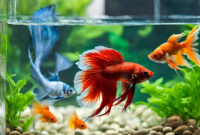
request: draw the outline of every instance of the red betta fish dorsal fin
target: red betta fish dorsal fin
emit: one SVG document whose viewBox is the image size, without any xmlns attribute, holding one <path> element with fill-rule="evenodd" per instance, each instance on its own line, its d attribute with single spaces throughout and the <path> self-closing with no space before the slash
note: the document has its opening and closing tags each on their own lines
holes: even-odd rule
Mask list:
<svg viewBox="0 0 200 135">
<path fill-rule="evenodd" d="M 81 55 L 80 54 L 80 58 L 79 62 L 76 63 L 78 67 L 82 70 L 95 69 L 102 69 L 108 66 L 119 64 L 123 62 L 124 62 L 124 60 L 121 54 L 117 51 L 113 49 L 104 47 L 102 46 L 98 46 L 91 50 L 89 50 L 85 52 Z"/>
</svg>

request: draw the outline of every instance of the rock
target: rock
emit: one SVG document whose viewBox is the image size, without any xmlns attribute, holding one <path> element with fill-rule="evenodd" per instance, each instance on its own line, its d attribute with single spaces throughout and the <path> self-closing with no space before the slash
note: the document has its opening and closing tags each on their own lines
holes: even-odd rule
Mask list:
<svg viewBox="0 0 200 135">
<path fill-rule="evenodd" d="M 146 110 L 142 112 L 141 119 L 143 121 L 145 121 L 148 117 L 152 116 L 153 112 L 151 108 L 150 108 L 146 109 Z"/>
<path fill-rule="evenodd" d="M 6 135 L 8 135 L 11 131 L 9 128 L 6 128 Z"/>
<path fill-rule="evenodd" d="M 146 105 L 142 105 L 138 106 L 134 112 L 133 117 L 141 117 L 141 116 L 144 111 L 144 110 L 148 108 Z"/>
<path fill-rule="evenodd" d="M 27 132 L 25 132 L 21 135 L 32 135 L 34 134 Z"/>
<path fill-rule="evenodd" d="M 13 131 L 8 134 L 10 135 L 21 135 L 21 133 L 17 131 Z"/>
<path fill-rule="evenodd" d="M 81 131 L 75 131 L 74 135 L 83 135 L 83 132 Z"/>
<path fill-rule="evenodd" d="M 46 131 L 50 134 L 56 134 L 58 132 L 54 129 L 50 129 Z"/>
<path fill-rule="evenodd" d="M 110 129 L 108 124 L 103 124 L 105 125 L 102 125 L 100 130 L 103 132 L 105 132 Z"/>
<path fill-rule="evenodd" d="M 123 135 L 130 135 L 126 132 L 124 132 Z"/>
<path fill-rule="evenodd" d="M 157 135 L 163 135 L 163 133 L 162 132 L 158 132 Z"/>
<path fill-rule="evenodd" d="M 127 126 L 123 129 L 126 129 L 124 130 L 130 134 L 134 134 L 135 131 L 131 128 L 128 126 Z"/>
<path fill-rule="evenodd" d="M 125 132 L 125 129 L 121 128 L 120 127 L 118 131 L 120 132 L 118 133 L 122 133 L 121 134 Z"/>
<path fill-rule="evenodd" d="M 180 135 L 184 132 L 184 131 L 189 129 L 188 126 L 184 125 L 180 125 L 182 126 L 177 127 L 174 131 L 175 134 Z"/>
<path fill-rule="evenodd" d="M 113 130 L 107 130 L 105 134 L 106 135 L 117 135 L 119 133 L 117 131 Z"/>
<path fill-rule="evenodd" d="M 194 119 L 190 119 L 186 121 L 186 125 L 189 127 L 191 124 L 196 130 L 196 120 Z"/>
<path fill-rule="evenodd" d="M 163 130 L 163 126 L 155 126 L 151 128 L 153 129 L 152 130 L 159 132 L 162 132 Z"/>
<path fill-rule="evenodd" d="M 50 134 L 46 131 L 44 130 L 40 133 L 43 135 L 48 135 Z"/>
<path fill-rule="evenodd" d="M 17 127 L 15 130 L 21 133 L 23 132 L 22 128 L 21 127 Z"/>
<path fill-rule="evenodd" d="M 173 115 L 175 116 L 172 116 L 167 119 L 167 123 L 164 125 L 169 125 L 170 127 L 175 128 L 179 126 L 184 124 L 184 123 L 183 119 L 179 116 L 177 115 Z"/>
<path fill-rule="evenodd" d="M 196 131 L 192 134 L 195 135 L 200 135 L 200 130 L 198 129 L 199 130 L 194 130 Z"/>
<path fill-rule="evenodd" d="M 195 129 L 192 124 L 191 126 L 190 124 L 189 129 L 192 133 L 193 131 L 194 133 Z"/>
<path fill-rule="evenodd" d="M 166 134 L 164 135 L 175 135 L 174 132 L 170 132 Z"/>
<path fill-rule="evenodd" d="M 157 135 L 157 132 L 153 130 L 149 132 L 149 135 Z"/>
<path fill-rule="evenodd" d="M 164 127 L 163 130 L 164 135 L 165 134 L 169 132 L 172 132 L 172 128 L 170 127 Z"/>
<path fill-rule="evenodd" d="M 144 129 L 142 129 L 134 132 L 136 133 L 133 135 L 147 135 L 148 134 L 148 130 Z"/>
<path fill-rule="evenodd" d="M 185 130 L 182 135 L 192 135 L 193 133 L 191 131 L 187 130 Z"/>
<path fill-rule="evenodd" d="M 110 126 L 110 129 L 118 130 L 120 127 L 118 124 L 114 123 L 113 122 Z"/>
</svg>

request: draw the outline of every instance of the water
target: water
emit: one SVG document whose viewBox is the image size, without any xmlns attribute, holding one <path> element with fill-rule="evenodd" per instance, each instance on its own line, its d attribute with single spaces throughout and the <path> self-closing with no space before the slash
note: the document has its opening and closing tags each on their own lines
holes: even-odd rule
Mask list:
<svg viewBox="0 0 200 135">
<path fill-rule="evenodd" d="M 41 67 L 42 74 L 46 77 L 50 77 L 49 72 L 53 72 L 55 68 L 55 52 L 62 54 L 74 63 L 72 67 L 59 73 L 60 80 L 73 87 L 74 87 L 74 78 L 76 74 L 80 70 L 75 64 L 79 59 L 79 55 L 86 51 L 98 46 L 103 46 L 114 49 L 120 52 L 126 62 L 133 62 L 141 65 L 154 72 L 154 76 L 149 81 L 153 83 L 160 78 L 164 78 L 164 83 L 168 82 L 165 87 L 174 85 L 184 80 L 182 72 L 178 71 L 179 75 L 166 64 L 155 63 L 149 60 L 148 55 L 156 48 L 163 43 L 173 34 L 178 34 L 189 31 L 193 25 L 199 24 L 200 15 L 183 15 L 179 14 L 167 15 L 159 15 L 163 12 L 159 5 L 163 2 L 159 0 L 153 0 L 155 5 L 152 8 L 154 15 L 123 15 L 119 16 L 95 15 L 87 16 L 85 10 L 76 10 L 72 11 L 79 16 L 71 16 L 67 14 L 68 9 L 61 6 L 55 10 L 62 14 L 54 20 L 48 18 L 44 18 L 42 23 L 33 21 L 31 16 L 33 12 L 44 4 L 48 4 L 48 0 L 42 4 L 38 1 L 32 7 L 23 5 L 23 0 L 16 1 L 14 0 L 8 0 L 8 17 L 7 21 L 8 27 L 5 22 L 0 21 L 0 42 L 1 46 L 0 59 L 0 117 L 0 133 L 5 133 L 5 105 L 4 96 L 6 69 L 9 76 L 16 74 L 12 78 L 15 83 L 21 80 L 20 86 L 11 84 L 15 89 L 20 91 L 11 96 L 10 87 L 7 87 L 7 93 L 6 97 L 11 98 L 10 101 L 15 100 L 15 102 L 7 102 L 7 104 L 20 110 L 22 114 L 14 113 L 14 109 L 8 112 L 10 119 L 6 121 L 7 125 L 16 125 L 21 127 L 28 132 L 44 134 L 59 134 L 68 135 L 75 134 L 75 132 L 70 132 L 68 126 L 68 118 L 75 110 L 81 120 L 95 110 L 85 108 L 78 106 L 76 98 L 79 94 L 76 94 L 71 97 L 63 99 L 54 103 L 49 108 L 52 113 L 57 119 L 57 123 L 42 123 L 39 119 L 39 115 L 34 116 L 31 122 L 32 114 L 31 112 L 33 100 L 29 103 L 23 94 L 26 94 L 38 86 L 33 80 L 31 76 L 30 65 L 28 54 L 28 47 L 31 46 L 32 57 L 35 59 L 35 53 L 33 52 L 32 39 L 27 25 L 48 25 L 58 27 L 59 39 L 56 43 L 52 51 Z M 135 103 L 139 101 L 149 102 L 147 100 L 151 95 L 147 93 L 141 93 L 142 85 L 138 84 L 136 90 L 133 100 L 133 104 L 131 104 L 126 113 L 120 113 L 125 103 L 124 102 L 113 109 L 109 115 L 100 117 L 96 117 L 86 122 L 88 128 L 85 130 L 77 130 L 76 133 L 81 132 L 87 135 L 94 133 L 98 135 L 114 131 L 105 131 L 114 129 L 118 133 L 123 133 L 124 131 L 137 130 L 148 128 L 159 125 L 166 120 L 166 117 L 160 117 L 147 106 L 143 106 L 135 107 Z M 159 80 L 151 88 L 160 91 L 164 86 L 157 84 Z M 30 119 L 30 127 L 25 129 L 24 122 Z M 117 96 L 121 95 L 120 83 L 117 90 Z M 186 102 L 192 98 L 187 98 L 185 97 L 179 100 Z M 6 43 L 7 45 L 7 62 L 5 62 L 6 50 Z M 26 104 L 28 108 L 20 108 Z M 99 101 L 95 108 L 99 108 Z M 36 1 L 30 1 L 30 5 Z M 62 6 L 62 2 L 56 4 Z M 9 86 L 9 81 L 7 81 L 7 86 Z M 181 41 L 185 41 L 184 37 Z M 15 116 L 23 116 L 18 118 Z"/>
</svg>

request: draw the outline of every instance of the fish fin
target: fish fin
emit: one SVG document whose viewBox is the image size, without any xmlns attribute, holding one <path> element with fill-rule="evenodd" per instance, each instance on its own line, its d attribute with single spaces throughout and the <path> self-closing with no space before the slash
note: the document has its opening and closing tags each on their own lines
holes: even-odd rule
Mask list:
<svg viewBox="0 0 200 135">
<path fill-rule="evenodd" d="M 193 48 L 199 44 L 196 42 L 198 40 L 198 36 L 200 28 L 200 26 L 196 31 L 197 26 L 195 26 L 191 31 L 188 36 L 187 38 L 183 43 L 183 48 L 181 49 L 182 53 L 186 54 L 187 55 L 189 59 L 193 60 L 199 67 L 200 65 L 200 55 L 196 52 L 199 51 L 195 48 Z"/>
<path fill-rule="evenodd" d="M 107 48 L 102 46 L 98 46 L 91 50 L 85 51 L 81 56 L 80 54 L 80 58 L 79 62 L 76 63 L 79 68 L 80 69 L 84 71 L 84 70 L 93 69 L 102 69 L 108 66 L 119 64 L 124 62 L 124 60 L 121 54 L 117 51 L 113 49 Z"/>
<path fill-rule="evenodd" d="M 181 66 L 187 66 L 189 68 L 193 69 L 189 62 L 185 59 L 180 51 L 175 55 L 175 64 Z"/>
<path fill-rule="evenodd" d="M 186 35 L 187 34 L 182 33 L 180 34 L 174 34 L 171 36 L 169 38 L 167 42 L 173 43 L 177 43 L 182 37 Z"/>
<path fill-rule="evenodd" d="M 49 81 L 60 81 L 58 74 L 49 72 L 51 76 L 49 77 Z"/>
<path fill-rule="evenodd" d="M 55 98 L 54 97 L 53 101 L 57 101 L 63 99 L 63 97 L 61 96 L 59 96 Z"/>
<path fill-rule="evenodd" d="M 40 114 L 42 110 L 42 107 L 39 103 L 39 101 L 38 103 L 35 99 L 33 102 L 32 113 L 34 115 L 36 114 Z"/>
<path fill-rule="evenodd" d="M 46 59 L 51 52 L 55 44 L 55 42 L 59 39 L 59 35 L 56 26 L 49 26 L 29 25 L 28 27 L 30 31 L 30 33 L 32 37 L 32 41 L 33 47 L 35 51 L 36 60 L 35 61 L 35 65 L 36 67 L 40 67 L 45 59 Z M 55 19 L 56 15 L 54 12 L 55 8 L 55 5 L 49 5 L 51 6 L 47 6 L 40 9 L 33 14 L 33 21 L 36 22 L 41 22 L 45 21 L 46 17 L 48 19 Z"/>
<path fill-rule="evenodd" d="M 49 106 L 47 102 L 45 102 L 44 104 L 43 102 L 42 108 L 46 110 L 49 110 Z"/>
<path fill-rule="evenodd" d="M 43 122 L 48 122 L 48 120 L 44 119 L 42 115 L 39 119 Z"/>
<path fill-rule="evenodd" d="M 76 125 L 75 124 L 78 118 L 76 112 L 75 112 L 69 117 L 68 126 L 69 124 L 69 129 L 73 131 L 76 129 Z"/>
<path fill-rule="evenodd" d="M 36 100 L 40 100 L 44 98 L 44 97 L 48 95 L 42 88 L 35 88 L 33 91 L 33 93 L 37 94 L 36 95 L 35 99 L 36 97 Z"/>
<path fill-rule="evenodd" d="M 176 63 L 173 59 L 165 58 L 168 63 L 170 67 L 176 70 L 181 70 L 181 68 L 179 68 L 176 64 Z"/>
<path fill-rule="evenodd" d="M 60 71 L 68 69 L 73 66 L 74 63 L 72 62 L 64 56 L 58 53 L 54 54 L 56 55 L 56 66 L 55 73 L 59 73 Z"/>
</svg>

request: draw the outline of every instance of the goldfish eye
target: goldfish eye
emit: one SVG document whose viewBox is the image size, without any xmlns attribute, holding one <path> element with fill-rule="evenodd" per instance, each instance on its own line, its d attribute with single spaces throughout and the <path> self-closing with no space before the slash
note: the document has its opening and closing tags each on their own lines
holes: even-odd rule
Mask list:
<svg viewBox="0 0 200 135">
<path fill-rule="evenodd" d="M 82 127 L 84 127 L 83 123 L 81 126 Z"/>
<path fill-rule="evenodd" d="M 146 76 L 148 76 L 148 72 L 145 71 L 143 74 Z"/>
<path fill-rule="evenodd" d="M 157 54 L 154 54 L 154 58 L 158 59 L 157 58 Z"/>
<path fill-rule="evenodd" d="M 51 118 L 51 122 L 52 121 L 55 119 Z"/>
</svg>

